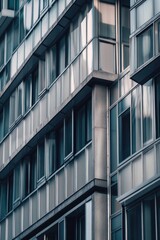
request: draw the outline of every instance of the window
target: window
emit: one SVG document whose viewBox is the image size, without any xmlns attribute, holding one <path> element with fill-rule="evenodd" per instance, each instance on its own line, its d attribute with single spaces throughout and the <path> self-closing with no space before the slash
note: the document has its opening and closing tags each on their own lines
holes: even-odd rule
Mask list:
<svg viewBox="0 0 160 240">
<path fill-rule="evenodd" d="M 144 221 L 144 238 L 145 240 L 156 239 L 155 226 L 155 200 L 153 196 L 151 197 L 150 197 L 144 200 L 144 217 L 143 215 Z"/>
<path fill-rule="evenodd" d="M 56 169 L 56 137 L 54 132 L 51 132 L 47 137 L 47 144 L 48 150 L 47 148 L 48 153 L 49 165 L 49 174 L 52 174 Z"/>
<path fill-rule="evenodd" d="M 50 240 L 58 240 L 58 224 L 57 224 L 50 230 L 49 231 L 46 235 L 47 238 L 45 239 Z"/>
<path fill-rule="evenodd" d="M 4 136 L 8 133 L 9 129 L 9 101 L 7 101 L 4 106 L 3 112 L 4 116 Z"/>
<path fill-rule="evenodd" d="M 100 2 L 100 13 L 101 11 L 100 18 L 101 16 L 100 22 L 101 20 L 100 27 L 100 35 L 103 37 L 115 39 L 115 18 L 116 20 L 115 15 L 115 6 L 116 5 L 103 2 Z"/>
<path fill-rule="evenodd" d="M 19 117 L 22 115 L 22 102 L 23 98 L 22 97 L 23 83 L 21 83 L 15 91 L 11 94 L 10 99 L 10 126 L 12 126 L 12 125 L 17 119 Z"/>
<path fill-rule="evenodd" d="M 6 54 L 6 61 L 9 61 L 7 60 L 11 57 L 12 51 L 12 46 L 13 48 L 12 43 L 12 37 L 13 31 L 11 26 L 10 26 L 8 31 L 7 32 L 7 39 Z"/>
<path fill-rule="evenodd" d="M 34 0 L 33 3 L 33 24 L 38 20 L 39 16 L 39 0 Z"/>
<path fill-rule="evenodd" d="M 158 232 L 158 238 L 160 238 L 160 192 L 158 192 L 157 195 L 157 217 L 158 221 L 157 224 L 158 228 L 157 226 Z"/>
<path fill-rule="evenodd" d="M 130 210 L 129 210 L 127 214 L 128 220 L 128 229 L 127 227 L 128 235 L 128 240 L 140 240 L 142 239 L 141 226 L 141 206 L 139 203 L 138 205 L 134 207 Z"/>
<path fill-rule="evenodd" d="M 71 52 L 71 59 L 74 59 L 77 54 L 78 54 L 79 50 L 79 32 L 78 19 L 75 19 L 73 22 L 72 26 L 71 35 L 71 47 L 72 45 Z"/>
<path fill-rule="evenodd" d="M 20 181 L 21 183 L 20 178 L 20 165 L 18 165 L 14 170 L 14 184 L 13 182 L 14 186 L 14 202 L 15 202 L 19 199 L 20 195 Z"/>
<path fill-rule="evenodd" d="M 111 110 L 110 115 L 110 171 L 112 172 L 116 170 L 117 166 L 117 107 L 115 107 Z"/>
<path fill-rule="evenodd" d="M 24 20 L 26 33 L 29 32 L 30 28 L 31 30 L 32 24 L 32 8 L 33 10 L 32 5 L 32 0 L 27 0 L 27 1 L 24 7 L 25 14 L 24 16 Z"/>
<path fill-rule="evenodd" d="M 1 190 L 0 193 L 0 201 L 1 199 L 0 204 L 1 208 L 0 215 L 1 219 L 6 215 L 7 211 L 7 203 L 6 205 L 7 201 L 7 181 L 3 181 L 2 183 L 1 181 L 0 190 Z"/>
<path fill-rule="evenodd" d="M 136 152 L 137 151 L 141 148 L 141 94 L 140 87 L 137 87 L 132 93 L 132 125 L 132 153 Z"/>
<path fill-rule="evenodd" d="M 17 90 L 16 95 L 17 93 L 16 99 L 16 103 L 17 107 L 16 112 L 16 118 L 17 118 L 22 115 L 22 107 L 23 103 L 22 105 L 23 95 L 22 97 L 23 89 L 23 83 L 22 83 L 18 86 Z"/>
<path fill-rule="evenodd" d="M 121 208 L 121 204 L 116 200 L 118 196 L 118 186 L 117 179 L 117 175 L 114 175 L 111 179 L 111 214 L 113 214 L 120 210 Z"/>
<path fill-rule="evenodd" d="M 3 111 L 1 111 L 0 114 L 0 143 L 3 138 Z"/>
<path fill-rule="evenodd" d="M 152 80 L 149 81 L 143 85 L 143 142 L 145 143 L 152 139 L 152 133 L 153 115 L 153 103 L 152 86 Z"/>
<path fill-rule="evenodd" d="M 156 136 L 157 138 L 160 137 L 160 76 L 158 76 L 155 80 L 155 92 L 156 90 L 155 94 L 156 100 L 155 99 L 156 108 L 156 112 L 155 110 L 156 114 Z"/>
<path fill-rule="evenodd" d="M 0 190 L 0 207 L 1 209 L 0 218 L 3 218 L 6 214 L 12 210 L 13 204 L 13 173 L 11 172 L 9 176 L 3 181 L 1 181 Z"/>
<path fill-rule="evenodd" d="M 66 33 L 60 40 L 58 46 L 58 55 L 57 59 L 58 63 L 58 76 L 61 72 L 62 74 L 62 72 L 68 64 L 69 62 L 69 40 L 68 33 Z"/>
<path fill-rule="evenodd" d="M 15 119 L 15 115 L 16 103 L 16 91 L 15 91 L 11 94 L 10 99 L 10 118 L 9 116 L 10 120 L 10 126 L 14 123 Z"/>
<path fill-rule="evenodd" d="M 134 206 L 129 207 L 127 211 L 127 223 L 128 225 L 126 229 L 127 229 L 127 233 L 128 235 L 126 239 L 131 240 L 141 240 L 142 238 L 146 240 L 157 239 L 159 239 L 159 234 L 157 237 L 156 229 L 158 229 L 158 235 L 159 233 L 159 190 L 157 193 L 148 196 L 143 199 Z"/>
<path fill-rule="evenodd" d="M 0 54 L 1 52 L 0 57 L 0 68 L 3 66 L 4 62 L 4 38 L 3 38 L 1 39 L 0 40 Z"/>
<path fill-rule="evenodd" d="M 41 11 L 47 6 L 48 2 L 48 0 L 40 0 L 40 11 Z"/>
<path fill-rule="evenodd" d="M 82 106 L 75 112 L 75 133 L 76 147 L 76 151 L 78 151 L 86 145 L 86 143 L 90 141 L 92 137 L 92 128 L 91 119 L 92 121 L 91 112 L 91 102 L 90 100 L 87 102 Z"/>
<path fill-rule="evenodd" d="M 55 167 L 59 168 L 64 162 L 64 129 L 62 124 L 56 131 L 56 146 L 57 162 L 57 166 Z"/>
<path fill-rule="evenodd" d="M 121 162 L 128 157 L 129 157 L 131 151 L 130 146 L 131 141 L 130 136 L 130 95 L 129 95 L 123 99 L 119 104 L 119 113 L 123 112 L 122 113 L 119 118 L 119 162 Z"/>
<path fill-rule="evenodd" d="M 99 44 L 99 66 L 100 70 L 112 73 L 116 73 L 116 66 L 115 55 L 116 57 L 115 52 L 115 44 L 104 42 L 100 41 Z"/>
<path fill-rule="evenodd" d="M 20 42 L 22 42 L 23 38 L 24 40 L 25 34 L 25 24 L 24 13 L 24 9 L 23 7 L 20 11 L 20 30 L 19 28 L 20 32 Z M 17 34 L 16 38 L 18 36 Z"/>
<path fill-rule="evenodd" d="M 8 0 L 8 9 L 14 10 L 15 8 L 15 1 L 18 2 L 15 0 Z"/>
<path fill-rule="evenodd" d="M 65 118 L 65 156 L 69 155 L 72 151 L 72 114 L 71 114 Z"/>
<path fill-rule="evenodd" d="M 138 67 L 140 66 L 151 58 L 153 57 L 153 28 L 152 26 L 150 27 L 139 35 L 137 37 L 137 59 Z"/>
<path fill-rule="evenodd" d="M 24 92 L 25 96 L 24 101 L 25 101 L 24 103 L 24 107 L 25 113 L 30 109 L 31 105 L 31 89 L 32 77 L 30 74 L 29 77 L 26 78 L 24 82 L 24 87 L 25 91 Z"/>
<path fill-rule="evenodd" d="M 83 211 L 78 214 L 73 216 L 68 217 L 67 220 L 67 230 L 66 228 L 67 232 L 67 238 L 65 239 L 70 240 L 84 240 L 85 238 L 85 212 Z"/>
<path fill-rule="evenodd" d="M 29 164 L 30 160 L 28 156 L 23 163 L 23 196 L 26 197 L 29 193 L 30 192 L 29 188 L 30 184 L 29 186 L 30 177 L 29 175 L 30 171 L 30 167 L 29 169 L 30 165 Z"/>
<path fill-rule="evenodd" d="M 114 240 L 122 240 L 122 215 L 120 212 L 119 214 L 113 217 L 112 216 L 111 223 L 111 232 L 112 230 L 111 235 L 112 236 L 111 239 Z"/>
<path fill-rule="evenodd" d="M 32 74 L 32 105 L 34 105 L 38 99 L 38 76 L 39 78 L 38 73 L 38 66 L 36 66 L 36 67 Z"/>
<path fill-rule="evenodd" d="M 15 17 L 13 23 L 13 49 L 14 51 L 17 47 L 19 43 L 19 17 Z"/>
<path fill-rule="evenodd" d="M 45 58 L 43 61 L 42 59 L 39 63 L 39 82 L 38 80 L 39 85 L 39 89 L 38 90 L 39 94 L 44 90 L 46 85 L 45 82 Z"/>
<path fill-rule="evenodd" d="M 37 159 L 37 154 L 35 150 L 34 152 L 29 155 L 24 159 L 23 164 L 23 197 L 25 197 L 35 189 L 37 184 L 37 172 L 36 167 L 37 167 L 36 163 Z"/>
<path fill-rule="evenodd" d="M 8 211 L 9 213 L 12 209 L 13 205 L 13 174 L 12 172 L 8 178 Z"/>
<path fill-rule="evenodd" d="M 57 66 L 57 47 L 58 46 L 54 45 L 51 50 L 51 54 L 50 69 L 50 75 L 51 73 L 50 78 L 50 83 L 51 83 L 55 80 L 58 75 Z"/>
<path fill-rule="evenodd" d="M 158 52 L 160 52 L 160 20 L 158 23 Z"/>
<path fill-rule="evenodd" d="M 44 139 L 42 142 L 38 144 L 38 156 L 37 154 L 38 160 L 38 180 L 42 178 L 44 176 L 45 172 L 45 146 Z"/>
<path fill-rule="evenodd" d="M 36 188 L 37 182 L 37 151 L 35 150 L 31 153 L 30 158 L 30 192 L 31 192 Z"/>
</svg>

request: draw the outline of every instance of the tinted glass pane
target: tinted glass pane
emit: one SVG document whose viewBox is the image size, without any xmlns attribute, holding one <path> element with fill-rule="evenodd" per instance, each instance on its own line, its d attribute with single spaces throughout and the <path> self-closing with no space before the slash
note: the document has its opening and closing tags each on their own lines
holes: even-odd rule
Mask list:
<svg viewBox="0 0 160 240">
<path fill-rule="evenodd" d="M 115 39 L 115 6 L 114 4 L 110 4 L 101 2 L 100 5 L 101 16 L 100 31 L 101 36 L 110 38 Z"/>
<path fill-rule="evenodd" d="M 25 93 L 24 91 L 25 95 L 25 106 L 24 104 L 25 108 L 25 112 L 27 112 L 31 106 L 31 88 L 30 90 L 31 86 L 31 76 L 29 76 L 25 81 Z"/>
<path fill-rule="evenodd" d="M 142 65 L 144 63 L 148 60 L 153 56 L 153 29 L 154 28 L 150 27 L 137 37 L 137 56 L 138 66 Z"/>
<path fill-rule="evenodd" d="M 155 89 L 156 91 L 156 136 L 157 138 L 160 137 L 160 76 L 156 79 L 156 83 L 155 81 L 156 85 Z"/>
<path fill-rule="evenodd" d="M 30 169 L 30 189 L 31 193 L 36 187 L 37 177 L 37 163 L 36 165 L 37 159 L 37 152 L 35 151 L 31 154 Z"/>
<path fill-rule="evenodd" d="M 1 52 L 0 57 L 0 68 L 4 63 L 4 39 L 3 37 L 0 41 L 0 54 Z"/>
<path fill-rule="evenodd" d="M 14 171 L 14 200 L 17 200 L 20 196 L 20 166 L 17 166 Z"/>
<path fill-rule="evenodd" d="M 32 105 L 37 101 L 38 97 L 38 68 L 37 66 L 32 75 Z"/>
<path fill-rule="evenodd" d="M 12 173 L 9 177 L 8 184 L 8 212 L 12 210 L 13 202 L 13 175 Z"/>
<path fill-rule="evenodd" d="M 57 162 L 58 160 L 57 164 L 57 167 L 60 167 L 64 162 L 64 131 L 63 133 L 64 129 L 62 125 L 57 131 L 56 135 L 56 139 L 57 153 Z"/>
<path fill-rule="evenodd" d="M 44 165 L 45 167 L 44 162 L 44 156 L 45 158 L 44 152 L 45 148 L 44 150 L 44 141 L 38 145 L 38 177 L 39 179 L 43 177 L 44 175 Z"/>
<path fill-rule="evenodd" d="M 117 110 L 117 107 L 115 107 L 111 110 L 110 115 L 110 154 L 111 168 L 111 172 L 115 171 L 117 167 L 117 112 L 116 114 Z"/>
<path fill-rule="evenodd" d="M 111 187 L 111 212 L 112 214 L 120 210 L 121 208 L 121 207 L 120 203 L 116 200 L 118 196 L 118 186 L 119 185 L 115 184 Z"/>
<path fill-rule="evenodd" d="M 87 119 L 86 120 L 87 124 L 86 122 L 87 128 L 87 137 L 86 135 L 87 139 L 86 138 L 87 142 L 91 140 L 92 138 L 92 108 L 91 101 L 90 99 L 87 103 L 86 110 L 86 117 Z"/>
<path fill-rule="evenodd" d="M 140 149 L 141 145 L 141 96 L 140 87 L 137 87 L 132 93 L 132 151 L 133 153 Z"/>
<path fill-rule="evenodd" d="M 69 117 L 65 119 L 65 156 L 66 156 L 70 153 L 72 152 L 72 115 L 69 116 Z"/>
<path fill-rule="evenodd" d="M 24 11 L 22 7 L 22 10 L 20 12 L 20 43 L 22 41 L 25 35 L 25 28 L 24 15 Z"/>
<path fill-rule="evenodd" d="M 76 128 L 75 134 L 76 140 L 76 151 L 80 150 L 81 148 L 85 146 L 86 132 L 86 128 L 85 113 L 85 106 L 82 107 L 82 108 L 77 111 L 75 120 Z"/>
<path fill-rule="evenodd" d="M 144 239 L 147 240 L 151 240 L 156 239 L 155 232 L 156 234 L 155 227 L 155 204 L 154 197 L 151 197 L 147 199 L 144 202 Z"/>
<path fill-rule="evenodd" d="M 142 239 L 142 235 L 141 220 L 141 207 L 142 206 L 138 205 L 132 209 L 128 211 L 127 215 L 128 225 L 127 232 L 128 230 L 128 240 L 140 240 Z"/>
<path fill-rule="evenodd" d="M 152 87 L 152 79 L 145 84 L 143 86 L 143 141 L 144 143 L 152 139 L 152 131 L 153 117 L 152 113 L 153 109 L 153 104 Z"/>
<path fill-rule="evenodd" d="M 51 133 L 48 138 L 48 146 L 49 162 L 49 173 L 53 173 L 56 169 L 56 143 L 55 134 L 53 133 Z"/>
<path fill-rule="evenodd" d="M 59 223 L 59 238 L 57 239 L 61 240 L 64 240 L 65 233 L 64 232 L 64 221 L 63 221 Z"/>
<path fill-rule="evenodd" d="M 130 155 L 130 108 L 124 112 L 119 118 L 119 159 L 120 163 L 122 161 Z"/>
<path fill-rule="evenodd" d="M 158 223 L 158 228 L 157 226 L 158 230 L 158 239 L 160 239 L 160 192 L 158 192 L 157 197 L 157 213 L 158 221 L 157 225 Z"/>
</svg>

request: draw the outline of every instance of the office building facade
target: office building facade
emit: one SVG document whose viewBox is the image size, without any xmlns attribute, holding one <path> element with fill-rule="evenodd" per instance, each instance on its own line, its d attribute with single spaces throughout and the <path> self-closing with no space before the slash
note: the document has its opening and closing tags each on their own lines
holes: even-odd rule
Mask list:
<svg viewBox="0 0 160 240">
<path fill-rule="evenodd" d="M 160 31 L 160 4 L 155 0 L 137 1 L 115 0 L 0 0 L 0 7 L 0 239 L 9 240 L 13 239 L 40 240 L 101 240 L 106 239 L 117 240 L 140 240 L 159 239 L 160 192 L 158 191 L 160 166 L 158 161 L 160 153 L 160 137 L 159 102 L 160 79 L 158 75 Z"/>
</svg>

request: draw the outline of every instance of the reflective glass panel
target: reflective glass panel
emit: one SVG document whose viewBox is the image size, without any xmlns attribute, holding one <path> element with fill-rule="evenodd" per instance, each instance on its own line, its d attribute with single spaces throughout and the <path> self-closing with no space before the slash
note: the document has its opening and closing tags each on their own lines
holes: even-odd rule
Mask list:
<svg viewBox="0 0 160 240">
<path fill-rule="evenodd" d="M 138 34 L 137 41 L 137 59 L 138 67 L 140 66 L 148 60 L 153 56 L 153 30 L 152 26 L 149 28 L 139 35 Z"/>
<path fill-rule="evenodd" d="M 153 102 L 152 85 L 152 80 L 149 81 L 143 85 L 143 141 L 144 143 L 152 139 L 152 133 L 153 115 Z"/>
</svg>

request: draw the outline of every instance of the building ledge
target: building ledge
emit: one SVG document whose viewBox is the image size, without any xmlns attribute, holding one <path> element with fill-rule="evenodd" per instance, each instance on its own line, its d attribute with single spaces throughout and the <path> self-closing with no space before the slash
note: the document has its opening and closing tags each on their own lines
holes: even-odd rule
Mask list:
<svg viewBox="0 0 160 240">
<path fill-rule="evenodd" d="M 153 77 L 159 72 L 160 60 L 160 53 L 154 57 L 141 66 L 132 73 L 130 77 L 139 84 L 143 84 Z"/>
<path fill-rule="evenodd" d="M 85 200 L 91 197 L 91 196 L 94 192 L 98 192 L 103 194 L 107 194 L 107 181 L 102 179 L 94 179 L 88 183 L 78 191 L 76 192 L 71 196 L 43 217 L 33 224 L 27 229 L 18 236 L 17 236 L 13 239 L 17 239 L 17 237 L 21 239 L 28 239 L 34 236 L 49 226 L 49 225 L 54 223 L 59 217 L 61 215 L 69 211 L 79 204 L 83 204 L 87 201 Z"/>
<path fill-rule="evenodd" d="M 0 35 L 2 35 L 2 34 L 8 26 L 14 17 L 15 15 L 15 11 L 13 10 L 6 9 L 2 9 L 0 13 Z"/>
<path fill-rule="evenodd" d="M 154 190 L 155 189 L 160 187 L 160 175 L 158 174 L 147 182 L 139 187 L 133 189 L 122 195 L 117 198 L 117 201 L 121 203 L 121 204 L 125 206 L 132 203 L 143 196 L 149 192 Z"/>
</svg>

